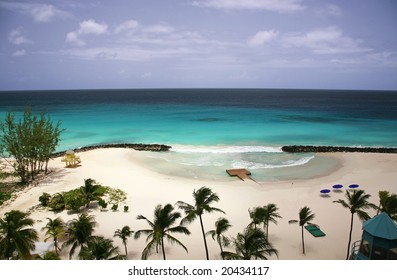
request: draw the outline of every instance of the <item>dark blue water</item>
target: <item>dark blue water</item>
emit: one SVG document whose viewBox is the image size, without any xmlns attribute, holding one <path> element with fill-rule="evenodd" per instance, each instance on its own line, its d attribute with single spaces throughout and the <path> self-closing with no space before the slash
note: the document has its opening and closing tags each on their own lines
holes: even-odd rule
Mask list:
<svg viewBox="0 0 397 280">
<path fill-rule="evenodd" d="M 61 120 L 64 131 L 58 150 L 64 150 L 92 144 L 129 142 L 138 143 L 163 143 L 173 146 L 173 152 L 160 155 L 164 161 L 179 164 L 185 166 L 218 167 L 224 171 L 225 167 L 243 167 L 260 170 L 272 170 L 274 174 L 285 169 L 316 162 L 317 158 L 312 155 L 288 155 L 280 151 L 279 146 L 292 144 L 313 145 L 358 146 L 372 146 L 393 147 L 397 146 L 397 92 L 373 91 L 362 91 L 238 89 L 135 89 L 133 90 L 96 90 L 0 92 L 0 116 L 2 120 L 7 112 L 22 112 L 27 105 L 35 112 L 46 111 L 54 121 Z"/>
</svg>

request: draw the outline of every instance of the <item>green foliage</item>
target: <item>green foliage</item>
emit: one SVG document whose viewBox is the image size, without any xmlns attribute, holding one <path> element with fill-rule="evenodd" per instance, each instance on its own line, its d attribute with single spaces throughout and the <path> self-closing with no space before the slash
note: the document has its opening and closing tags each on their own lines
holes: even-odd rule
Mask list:
<svg viewBox="0 0 397 280">
<path fill-rule="evenodd" d="M 113 211 L 117 211 L 118 207 L 118 204 L 113 204 L 111 208 Z"/>
<path fill-rule="evenodd" d="M 120 203 L 126 200 L 126 193 L 120 189 L 114 189 L 108 188 L 107 190 L 107 194 L 109 199 L 109 203 L 116 204 Z"/>
<path fill-rule="evenodd" d="M 65 209 L 68 210 L 79 211 L 81 207 L 85 205 L 87 202 L 86 198 L 83 196 L 80 190 L 81 189 L 74 189 L 67 192 L 63 193 L 63 198 L 65 206 Z"/>
<path fill-rule="evenodd" d="M 56 211 L 56 212 L 61 211 L 65 209 L 65 205 L 63 197 L 64 196 L 60 193 L 55 193 L 51 198 L 48 205 L 51 209 L 51 210 Z"/>
<path fill-rule="evenodd" d="M 124 212 L 128 212 L 129 208 L 129 206 L 128 205 L 124 205 Z"/>
<path fill-rule="evenodd" d="M 54 152 L 59 141 L 59 137 L 63 129 L 60 128 L 60 121 L 55 124 L 51 121 L 50 117 L 43 113 L 38 116 L 31 113 L 31 111 L 26 109 L 21 119 L 16 120 L 14 113 L 8 113 L 5 118 L 4 122 L 0 124 L 0 150 L 4 151 L 6 157 L 11 157 L 15 160 L 11 164 L 20 178 L 22 183 L 27 183 L 31 180 L 34 180 L 36 175 L 41 171 L 47 172 L 47 165 L 52 153 Z"/>
<path fill-rule="evenodd" d="M 108 204 L 107 202 L 106 204 L 106 201 L 102 199 L 99 199 L 98 202 L 99 207 L 100 206 L 102 210 L 107 208 Z"/>
<path fill-rule="evenodd" d="M 0 204 L 1 206 L 4 202 L 5 201 L 9 200 L 11 198 L 11 194 L 9 193 L 4 192 L 0 192 Z"/>
<path fill-rule="evenodd" d="M 39 198 L 39 200 L 40 204 L 44 207 L 47 207 L 50 201 L 51 197 L 51 195 L 47 193 L 43 193 Z"/>
</svg>

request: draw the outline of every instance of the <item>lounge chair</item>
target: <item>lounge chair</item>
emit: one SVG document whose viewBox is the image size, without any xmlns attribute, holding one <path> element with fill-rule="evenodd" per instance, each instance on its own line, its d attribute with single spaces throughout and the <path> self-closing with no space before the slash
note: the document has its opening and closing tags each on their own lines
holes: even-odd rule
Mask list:
<svg viewBox="0 0 397 280">
<path fill-rule="evenodd" d="M 314 237 L 321 237 L 327 235 L 317 226 L 312 224 L 310 225 L 305 226 L 305 229 L 309 231 Z"/>
</svg>

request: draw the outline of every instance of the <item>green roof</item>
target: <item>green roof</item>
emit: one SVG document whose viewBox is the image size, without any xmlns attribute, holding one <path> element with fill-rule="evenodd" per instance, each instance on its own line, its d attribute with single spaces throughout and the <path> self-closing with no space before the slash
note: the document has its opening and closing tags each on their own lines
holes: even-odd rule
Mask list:
<svg viewBox="0 0 397 280">
<path fill-rule="evenodd" d="M 381 213 L 373 218 L 364 222 L 363 225 L 362 229 L 367 232 L 373 236 L 382 238 L 390 240 L 397 240 L 397 224 L 385 213 Z"/>
</svg>

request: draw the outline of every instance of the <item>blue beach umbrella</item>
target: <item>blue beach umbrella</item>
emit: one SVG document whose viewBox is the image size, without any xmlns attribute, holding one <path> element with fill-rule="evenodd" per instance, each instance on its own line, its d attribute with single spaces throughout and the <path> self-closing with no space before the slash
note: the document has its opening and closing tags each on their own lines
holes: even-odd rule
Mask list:
<svg viewBox="0 0 397 280">
<path fill-rule="evenodd" d="M 330 190 L 328 189 L 323 189 L 319 191 L 321 192 L 319 193 L 326 194 L 330 192 Z"/>
<path fill-rule="evenodd" d="M 348 188 L 353 189 L 357 188 L 360 186 L 357 184 L 352 184 L 348 186 L 350 187 Z"/>
<path fill-rule="evenodd" d="M 334 185 L 333 186 L 334 189 L 339 189 L 343 188 L 343 185 L 339 184 L 336 184 Z"/>
</svg>

